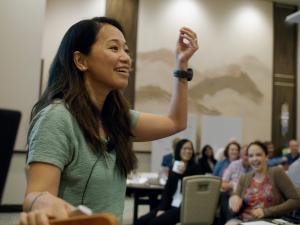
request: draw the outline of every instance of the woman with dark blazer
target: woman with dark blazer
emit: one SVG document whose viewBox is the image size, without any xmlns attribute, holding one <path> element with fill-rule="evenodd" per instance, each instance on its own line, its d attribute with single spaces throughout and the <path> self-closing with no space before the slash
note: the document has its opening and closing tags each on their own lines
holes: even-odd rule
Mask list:
<svg viewBox="0 0 300 225">
<path fill-rule="evenodd" d="M 205 145 L 202 149 L 201 153 L 202 155 L 198 162 L 199 162 L 199 166 L 204 174 L 212 174 L 214 168 L 217 162 L 217 161 L 214 157 L 214 153 L 212 147 L 209 145 Z"/>
<path fill-rule="evenodd" d="M 200 173 L 199 167 L 196 166 L 194 149 L 191 141 L 187 139 L 181 139 L 177 144 L 175 150 L 175 162 L 172 170 L 169 175 L 161 201 L 157 209 L 152 211 L 145 215 L 141 217 L 136 221 L 135 225 L 174 225 L 180 221 L 180 207 L 182 196 L 181 192 L 182 188 L 182 177 L 198 174 Z M 176 160 L 177 161 L 181 162 L 176 164 Z M 179 164 L 178 168 L 175 166 Z"/>
</svg>

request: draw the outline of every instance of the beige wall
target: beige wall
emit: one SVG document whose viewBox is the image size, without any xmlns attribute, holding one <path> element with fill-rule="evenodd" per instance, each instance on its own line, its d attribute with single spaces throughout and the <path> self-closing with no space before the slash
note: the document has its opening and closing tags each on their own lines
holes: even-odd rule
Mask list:
<svg viewBox="0 0 300 225">
<path fill-rule="evenodd" d="M 24 150 L 26 141 L 26 131 L 28 124 L 30 111 L 32 106 L 38 97 L 38 90 L 40 66 L 41 47 L 42 37 L 42 28 L 44 24 L 45 0 L 29 0 L 25 1 L 9 0 L 0 1 L 0 12 L 1 18 L 0 20 L 1 34 L 0 48 L 2 52 L 0 56 L 0 107 L 20 110 L 23 114 L 15 148 Z"/>
<path fill-rule="evenodd" d="M 217 115 L 241 117 L 243 126 L 243 142 L 246 143 L 256 139 L 267 140 L 271 138 L 272 73 L 273 45 L 272 2 L 254 0 L 250 1 L 228 0 L 177 1 L 167 0 L 163 1 L 155 0 L 150 1 L 141 0 L 139 10 L 137 71 L 136 76 L 136 110 L 158 113 L 167 113 L 172 85 L 172 72 L 175 64 L 174 51 L 179 28 L 184 25 L 191 27 L 197 32 L 200 47 L 199 51 L 191 61 L 190 65 L 194 70 L 194 79 L 189 86 L 189 111 L 197 114 L 200 121 L 201 115 Z M 151 143 L 145 143 L 142 147 L 140 144 L 136 150 L 151 149 Z"/>
<path fill-rule="evenodd" d="M 45 19 L 45 24 L 43 34 L 42 57 L 44 60 L 44 71 L 43 88 L 47 84 L 49 67 L 58 48 L 60 42 L 64 34 L 71 25 L 83 19 L 87 19 L 98 16 L 105 16 L 105 7 L 106 1 L 104 0 L 48 0 L 47 5 Z"/>
<path fill-rule="evenodd" d="M 64 33 L 70 25 L 82 19 L 98 16 L 103 16 L 105 12 L 105 0 L 87 0 L 83 1 L 79 0 L 30 0 L 24 1 L 8 0 L 0 1 L 0 14 L 1 38 L 0 47 L 5 54 L 1 54 L 0 59 L 1 64 L 0 69 L 0 107 L 17 109 L 22 111 L 22 121 L 15 149 L 25 149 L 26 135 L 29 119 L 30 110 L 38 98 L 41 58 L 45 58 L 45 71 L 48 71 L 49 65 L 58 47 L 58 45 Z M 14 154 L 9 172 L 2 202 L 4 204 L 20 204 L 23 200 L 26 185 L 25 180 L 24 168 L 25 162 L 25 154 Z M 48 72 L 44 73 L 44 84 L 46 80 Z"/>
<path fill-rule="evenodd" d="M 156 113 L 167 113 L 172 87 L 172 72 L 175 64 L 174 51 L 179 28 L 184 25 L 192 28 L 197 32 L 200 46 L 199 52 L 193 58 L 190 65 L 194 70 L 194 78 L 189 87 L 189 111 L 195 113 L 201 127 L 201 115 L 218 115 L 238 117 L 242 119 L 243 129 L 243 144 L 256 139 L 269 140 L 271 136 L 272 73 L 273 47 L 272 1 L 208 0 L 173 1 L 169 0 L 162 1 L 156 0 L 151 1 L 141 0 L 139 10 L 136 85 L 136 101 L 135 105 L 137 110 Z M 140 144 L 135 144 L 133 149 L 145 151 L 151 150 L 151 141 Z M 198 128 L 198 144 L 201 135 Z M 149 154 L 148 159 L 150 164 L 151 155 Z"/>
<path fill-rule="evenodd" d="M 26 132 L 28 125 L 30 112 L 31 108 L 38 97 L 38 93 L 42 36 L 42 28 L 44 24 L 44 16 L 46 0 L 29 0 L 25 1 L 9 0 L 0 1 L 0 9 L 1 21 L 0 19 L 1 35 L 0 48 L 2 52 L 0 56 L 0 107 L 15 109 L 22 111 L 22 118 L 15 148 L 24 150 L 26 141 Z M 25 155 L 14 155 L 9 172 L 7 183 L 2 201 L 2 203 L 21 203 L 23 198 L 25 187 L 25 178 L 24 171 Z"/>
</svg>

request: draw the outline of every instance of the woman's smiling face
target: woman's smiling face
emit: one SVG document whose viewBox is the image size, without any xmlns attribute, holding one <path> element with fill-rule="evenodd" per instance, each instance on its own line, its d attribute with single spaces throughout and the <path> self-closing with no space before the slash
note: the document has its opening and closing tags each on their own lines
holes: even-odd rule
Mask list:
<svg viewBox="0 0 300 225">
<path fill-rule="evenodd" d="M 180 151 L 180 156 L 182 161 L 188 162 L 190 159 L 191 161 L 191 159 L 193 155 L 193 148 L 192 143 L 188 141 L 188 142 L 185 143 L 182 147 Z"/>
<path fill-rule="evenodd" d="M 131 59 L 128 53 L 128 47 L 125 39 L 122 32 L 117 28 L 113 26 L 105 23 L 98 33 L 96 41 L 92 46 L 91 50 L 89 54 L 85 56 L 86 70 L 84 73 L 85 78 L 88 83 L 92 84 L 109 91 L 117 89 L 122 89 L 127 87 L 128 83 L 129 74 L 131 69 Z"/>
<path fill-rule="evenodd" d="M 267 156 L 264 151 L 261 147 L 255 144 L 252 144 L 248 149 L 248 159 L 250 164 L 254 170 L 256 172 L 261 173 L 266 171 L 267 167 L 267 160 L 268 160 Z"/>
</svg>

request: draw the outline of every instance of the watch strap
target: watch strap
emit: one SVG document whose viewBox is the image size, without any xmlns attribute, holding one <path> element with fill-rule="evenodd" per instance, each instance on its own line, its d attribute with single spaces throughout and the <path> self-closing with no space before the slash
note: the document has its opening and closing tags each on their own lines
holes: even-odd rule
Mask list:
<svg viewBox="0 0 300 225">
<path fill-rule="evenodd" d="M 191 81 L 193 77 L 193 70 L 190 68 L 189 67 L 186 71 L 184 70 L 175 70 L 173 74 L 174 74 L 174 77 L 181 78 L 185 78 L 188 80 L 186 81 Z"/>
</svg>

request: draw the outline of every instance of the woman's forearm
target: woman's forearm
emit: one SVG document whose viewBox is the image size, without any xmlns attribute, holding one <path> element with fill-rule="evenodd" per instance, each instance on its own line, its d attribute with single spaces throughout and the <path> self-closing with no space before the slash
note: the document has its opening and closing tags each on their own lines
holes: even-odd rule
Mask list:
<svg viewBox="0 0 300 225">
<path fill-rule="evenodd" d="M 177 132 L 185 129 L 187 125 L 187 106 L 188 108 L 187 99 L 187 80 L 184 78 L 174 78 L 173 87 L 173 93 L 172 95 L 170 108 L 169 115 L 170 119 L 174 122 Z"/>
</svg>

